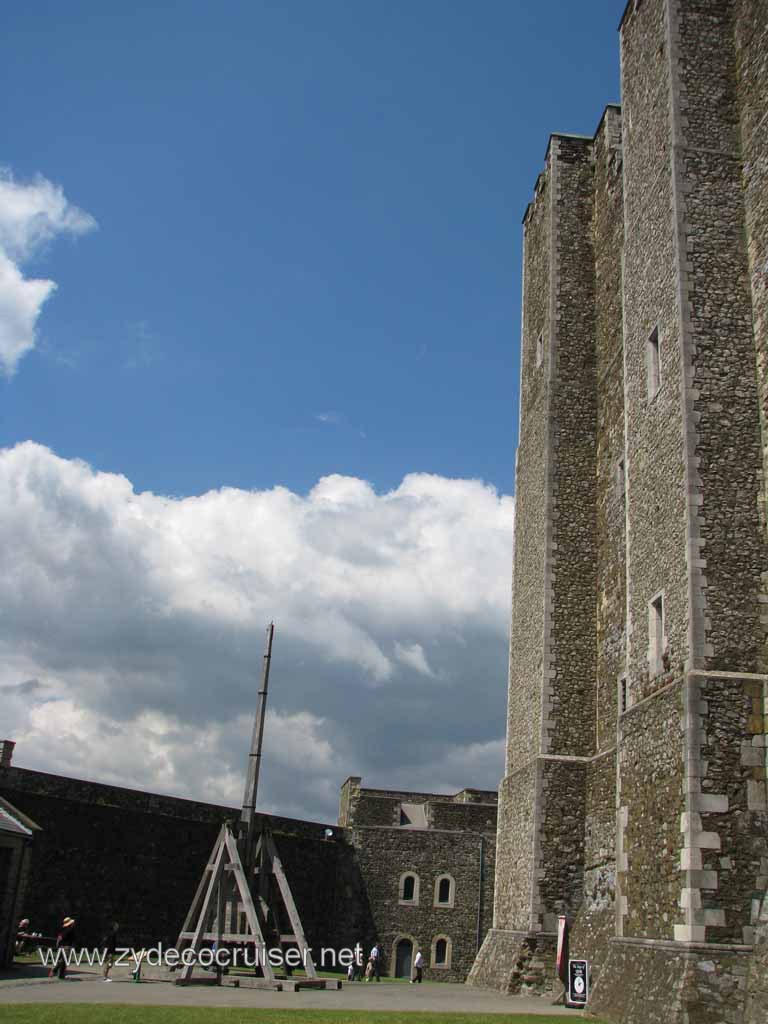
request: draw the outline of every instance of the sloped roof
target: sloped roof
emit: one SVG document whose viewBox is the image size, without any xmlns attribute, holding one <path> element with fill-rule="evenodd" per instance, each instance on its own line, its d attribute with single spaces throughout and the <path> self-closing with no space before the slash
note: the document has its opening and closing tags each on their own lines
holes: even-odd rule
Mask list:
<svg viewBox="0 0 768 1024">
<path fill-rule="evenodd" d="M 34 831 L 39 830 L 39 826 L 17 809 L 8 801 L 0 796 L 0 832 L 7 834 L 18 835 L 28 838 L 32 837 Z"/>
</svg>

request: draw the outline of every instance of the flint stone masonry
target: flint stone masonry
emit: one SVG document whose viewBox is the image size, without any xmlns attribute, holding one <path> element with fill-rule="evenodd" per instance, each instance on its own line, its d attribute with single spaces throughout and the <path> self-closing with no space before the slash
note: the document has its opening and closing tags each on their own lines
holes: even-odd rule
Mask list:
<svg viewBox="0 0 768 1024">
<path fill-rule="evenodd" d="M 523 949 L 552 936 L 558 913 L 571 923 L 571 952 L 591 960 L 594 1014 L 623 1024 L 768 1020 L 764 910 L 768 876 L 768 820 L 766 719 L 768 582 L 766 494 L 768 376 L 768 0 L 631 0 L 621 21 L 622 107 L 608 106 L 593 138 L 553 134 L 525 217 L 521 394 L 506 763 L 500 791 L 494 923 L 468 980 L 514 992 Z M 538 336 L 545 339 L 542 365 L 535 360 Z"/>
<path fill-rule="evenodd" d="M 419 946 L 425 959 L 424 977 L 428 980 L 465 981 L 493 917 L 497 807 L 497 793 L 470 789 L 451 795 L 363 789 L 360 777 L 351 777 L 341 788 L 339 823 L 348 827 L 370 910 L 372 928 L 384 951 L 384 972 L 395 975 L 397 943 L 402 940 L 411 942 L 413 955 Z M 424 826 L 401 825 L 401 810 L 422 806 Z M 434 963 L 433 953 L 438 938 L 449 940 L 450 962 L 443 966 Z M 411 902 L 401 899 L 401 883 L 405 874 L 416 876 L 415 897 Z M 442 904 L 439 899 L 439 880 L 448 876 L 452 882 L 450 902 Z"/>
</svg>

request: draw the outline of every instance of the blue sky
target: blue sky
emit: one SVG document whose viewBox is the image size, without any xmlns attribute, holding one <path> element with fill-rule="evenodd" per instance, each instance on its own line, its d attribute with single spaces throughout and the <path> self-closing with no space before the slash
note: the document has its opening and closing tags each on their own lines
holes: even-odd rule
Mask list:
<svg viewBox="0 0 768 1024">
<path fill-rule="evenodd" d="M 606 103 L 618 100 L 618 2 L 416 2 L 30 3 L 6 10 L 0 49 L 0 85 L 5 101 L 0 179 L 0 366 L 0 508 L 0 707 L 21 766 L 217 801 L 238 802 L 265 624 L 277 620 L 261 807 L 290 815 L 334 820 L 339 784 L 351 773 L 373 786 L 443 792 L 496 786 L 503 770 L 520 318 L 521 222 L 552 131 L 593 133 Z"/>
<path fill-rule="evenodd" d="M 552 130 L 593 132 L 605 103 L 618 100 L 618 3 L 438 2 L 247 2 L 163 4 L 33 3 L 6 10 L 0 64 L 6 108 L 2 162 L 22 181 L 41 173 L 98 222 L 98 232 L 49 245 L 26 271 L 58 282 L 40 320 L 38 348 L 2 386 L 2 444 L 34 437 L 63 455 L 128 475 L 137 488 L 187 496 L 221 485 L 264 488 L 278 482 L 303 493 L 328 471 L 359 475 L 386 489 L 414 470 L 486 479 L 508 494 L 513 489 L 521 235 L 520 222 Z"/>
</svg>

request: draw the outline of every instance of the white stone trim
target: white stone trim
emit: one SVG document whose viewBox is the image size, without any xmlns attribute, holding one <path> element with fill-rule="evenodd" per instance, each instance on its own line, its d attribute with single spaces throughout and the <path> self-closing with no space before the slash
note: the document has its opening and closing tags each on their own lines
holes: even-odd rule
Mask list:
<svg viewBox="0 0 768 1024">
<path fill-rule="evenodd" d="M 456 885 L 454 877 L 448 873 L 442 873 L 435 878 L 433 905 L 436 908 L 441 908 L 450 909 L 454 907 L 455 893 Z M 449 897 L 447 901 L 440 901 L 439 897 L 440 883 L 446 880 L 449 882 Z"/>
<path fill-rule="evenodd" d="M 418 906 L 420 894 L 420 879 L 418 874 L 412 870 L 407 870 L 401 874 L 398 883 L 398 904 L 406 906 Z M 412 899 L 405 899 L 404 892 L 405 882 L 407 878 L 414 878 L 414 893 Z"/>
<path fill-rule="evenodd" d="M 442 934 L 438 934 L 432 940 L 431 947 L 430 968 L 437 970 L 450 970 L 452 959 L 452 940 L 449 936 Z M 438 941 L 444 941 L 446 944 L 446 954 L 444 963 L 437 963 L 436 956 L 436 950 Z"/>
</svg>

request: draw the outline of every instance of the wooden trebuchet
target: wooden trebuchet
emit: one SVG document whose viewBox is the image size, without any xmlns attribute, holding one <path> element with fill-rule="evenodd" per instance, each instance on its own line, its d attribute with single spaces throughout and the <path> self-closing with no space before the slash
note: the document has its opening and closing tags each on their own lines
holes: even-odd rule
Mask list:
<svg viewBox="0 0 768 1024">
<path fill-rule="evenodd" d="M 259 777 L 274 626 L 268 626 L 261 682 L 256 709 L 240 823 L 236 835 L 229 821 L 222 826 L 178 937 L 176 948 L 184 959 L 177 983 L 185 984 L 191 980 L 200 951 L 215 942 L 217 952 L 224 944 L 253 947 L 248 964 L 257 962 L 267 985 L 276 981 L 274 967 L 269 955 L 270 950 L 280 949 L 283 962 L 287 947 L 297 946 L 307 977 L 314 980 L 317 976 L 298 912 L 271 832 L 265 820 L 257 818 L 255 811 Z M 216 979 L 221 982 L 221 972 L 216 970 Z"/>
</svg>

